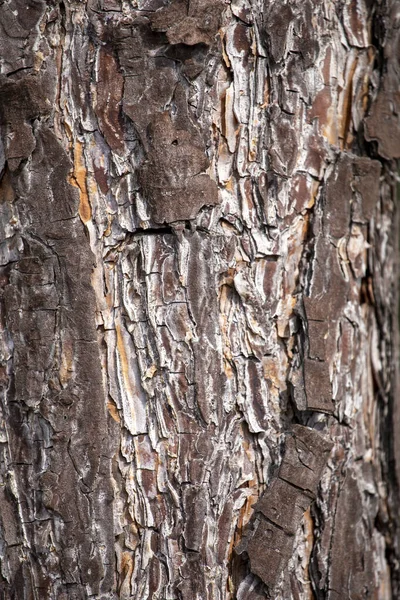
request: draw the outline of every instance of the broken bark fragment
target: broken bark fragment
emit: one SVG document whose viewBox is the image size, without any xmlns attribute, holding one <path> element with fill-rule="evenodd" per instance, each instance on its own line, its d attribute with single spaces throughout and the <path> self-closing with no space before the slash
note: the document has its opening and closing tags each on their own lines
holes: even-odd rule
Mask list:
<svg viewBox="0 0 400 600">
<path fill-rule="evenodd" d="M 151 18 L 151 27 L 156 31 L 166 32 L 168 40 L 171 45 L 182 44 L 190 46 L 202 43 L 208 45 L 215 43 L 215 37 L 219 29 L 221 13 L 224 7 L 223 3 L 219 0 L 191 0 L 188 2 L 185 0 L 173 0 L 168 6 L 157 11 Z"/>
<path fill-rule="evenodd" d="M 150 207 L 152 216 L 156 223 L 169 223 L 175 221 L 193 219 L 203 205 L 214 205 L 218 203 L 218 191 L 215 182 L 211 180 L 206 171 L 209 165 L 201 138 L 192 126 L 188 130 L 181 129 L 174 125 L 172 117 L 169 113 L 165 112 L 154 118 L 148 129 L 148 149 L 146 157 L 140 171 L 139 178 Z"/>
<path fill-rule="evenodd" d="M 334 340 L 338 326 L 344 316 L 350 293 L 351 279 L 358 279 L 359 273 L 364 274 L 365 267 L 360 255 L 367 250 L 367 244 L 361 232 L 356 240 L 354 225 L 360 223 L 368 224 L 373 215 L 379 200 L 379 178 L 382 168 L 378 161 L 343 153 L 338 160 L 335 170 L 327 177 L 324 213 L 313 223 L 316 235 L 310 266 L 311 276 L 308 292 L 303 295 L 300 318 L 306 331 L 307 345 L 307 355 L 299 360 L 299 373 L 294 368 L 291 379 L 294 390 L 294 399 L 299 410 L 314 410 L 320 412 L 333 413 L 335 409 L 332 384 L 332 366 L 336 350 Z M 347 239 L 346 257 L 341 249 L 341 244 Z M 351 265 L 351 271 L 347 265 Z"/>
<path fill-rule="evenodd" d="M 169 6 L 152 13 L 151 26 L 142 24 L 132 29 L 137 48 L 133 58 L 130 45 L 124 37 L 117 46 L 117 54 L 121 65 L 128 76 L 123 81 L 122 112 L 132 120 L 144 152 L 144 158 L 138 166 L 138 178 L 153 221 L 160 224 L 193 219 L 203 206 L 213 206 L 219 202 L 217 186 L 209 173 L 210 162 L 207 152 L 209 133 L 205 125 L 199 126 L 197 120 L 188 108 L 188 88 L 186 76 L 194 77 L 199 76 L 204 68 L 210 44 L 214 46 L 223 4 L 196 2 L 198 3 L 172 2 Z M 118 111 L 103 110 L 104 96 L 110 87 L 107 83 L 109 64 L 114 59 L 101 51 L 99 64 L 100 94 L 98 99 L 102 125 L 114 147 L 116 142 L 121 143 L 120 127 Z M 166 32 L 168 44 L 164 38 L 158 39 L 153 31 Z M 112 87 L 112 97 L 117 99 L 120 76 L 117 85 Z M 213 82 L 209 81 L 200 83 L 204 92 Z"/>
<path fill-rule="evenodd" d="M 305 512 L 316 496 L 319 483 L 333 445 L 313 429 L 296 424 L 286 439 L 284 455 L 277 477 L 261 497 L 255 506 L 255 516 L 253 520 L 254 530 L 248 534 L 248 540 L 242 543 L 238 549 L 239 553 L 246 551 L 249 557 L 251 571 L 255 574 L 272 590 L 279 580 L 292 554 L 295 535 Z"/>
</svg>

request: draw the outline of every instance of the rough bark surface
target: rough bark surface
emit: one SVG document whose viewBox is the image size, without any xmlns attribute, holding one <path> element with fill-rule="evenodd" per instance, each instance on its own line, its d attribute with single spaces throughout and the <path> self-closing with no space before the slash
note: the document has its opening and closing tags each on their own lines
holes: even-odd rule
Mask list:
<svg viewBox="0 0 400 600">
<path fill-rule="evenodd" d="M 190 600 L 396 600 L 399 596 L 399 535 L 400 417 L 396 392 L 397 254 L 396 160 L 400 158 L 400 0 L 4 0 L 0 2 L 0 389 L 1 393 L 0 444 L 0 591 L 5 600 L 129 599 Z"/>
</svg>

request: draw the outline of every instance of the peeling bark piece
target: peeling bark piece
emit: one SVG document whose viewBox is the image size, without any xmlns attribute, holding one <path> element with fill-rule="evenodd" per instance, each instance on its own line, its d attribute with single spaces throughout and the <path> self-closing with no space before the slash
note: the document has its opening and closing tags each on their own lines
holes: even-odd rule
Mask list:
<svg viewBox="0 0 400 600">
<path fill-rule="evenodd" d="M 309 344 L 309 358 L 314 359 L 318 359 L 321 361 L 325 361 L 326 345 L 326 340 L 328 336 L 329 330 L 329 326 L 327 321 L 317 321 L 309 320 L 307 323 L 308 334 Z"/>
<path fill-rule="evenodd" d="M 334 600 L 341 600 L 346 597 L 361 600 L 372 596 L 375 585 L 373 577 L 374 570 L 372 553 L 369 541 L 369 534 L 363 515 L 363 504 L 356 477 L 352 469 L 349 469 L 343 486 L 340 491 L 336 511 L 335 527 L 332 539 L 330 581 L 331 592 L 330 597 Z"/>
<path fill-rule="evenodd" d="M 379 200 L 380 186 L 380 177 L 382 169 L 381 163 L 376 160 L 372 160 L 368 158 L 355 158 L 353 166 L 353 181 L 352 185 L 353 189 L 361 195 L 361 215 L 355 215 L 353 210 L 353 221 L 358 217 L 366 221 L 370 220 L 377 204 Z"/>
<path fill-rule="evenodd" d="M 2 58 L 2 74 L 13 74 L 21 69 L 32 68 L 35 61 L 34 49 L 39 33 L 37 26 L 46 8 L 46 4 L 41 0 L 11 0 L 7 2 L 0 3 L 0 54 Z"/>
<path fill-rule="evenodd" d="M 180 220 L 192 219 L 204 205 L 214 205 L 218 203 L 218 192 L 216 184 L 205 172 L 209 165 L 201 138 L 193 128 L 185 130 L 176 127 L 169 113 L 165 112 L 154 118 L 150 131 L 150 144 L 148 154 L 139 174 L 139 179 L 149 203 L 152 217 L 158 223 L 168 223 Z"/>
<path fill-rule="evenodd" d="M 125 78 L 123 108 L 124 113 L 131 118 L 140 136 L 142 142 L 146 150 L 150 146 L 157 147 L 159 127 L 157 125 L 163 117 L 158 116 L 163 114 L 165 106 L 169 104 L 178 80 L 178 75 L 172 60 L 161 59 L 147 59 L 140 68 L 140 72 L 132 76 Z M 172 122 L 168 123 L 164 114 L 164 124 L 167 137 L 173 127 Z M 170 143 L 176 138 L 172 137 Z M 147 131 L 149 126 L 151 131 Z"/>
<path fill-rule="evenodd" d="M 284 58 L 288 33 L 293 17 L 293 10 L 289 4 L 280 4 L 270 1 L 266 6 L 263 16 L 264 25 L 267 36 L 268 49 L 275 62 L 278 63 Z"/>
<path fill-rule="evenodd" d="M 255 507 L 254 532 L 249 532 L 248 537 L 243 539 L 236 550 L 239 554 L 246 550 L 249 557 L 251 570 L 272 590 L 278 582 L 291 555 L 296 532 L 303 516 L 316 494 L 318 485 L 329 454 L 333 445 L 314 430 L 301 425 L 294 425 L 286 440 L 284 457 L 277 478 L 265 492 Z"/>
<path fill-rule="evenodd" d="M 346 155 L 341 155 L 330 177 L 328 178 L 326 186 L 326 212 L 323 223 L 327 225 L 328 233 L 336 238 L 340 238 L 346 235 L 349 231 L 350 219 L 350 202 L 349 193 L 351 189 L 352 173 L 352 160 Z"/>
<path fill-rule="evenodd" d="M 26 78 L 16 82 L 0 77 L 0 92 L 1 96 L 0 113 L 0 124 L 6 138 L 5 156 L 11 171 L 15 171 L 19 166 L 22 160 L 26 159 L 32 152 L 35 147 L 35 141 L 30 122 L 41 115 L 49 114 L 51 107 L 51 91 L 42 78 L 36 77 Z M 46 90 L 49 96 L 46 100 Z"/>
<path fill-rule="evenodd" d="M 183 498 L 183 503 L 185 519 L 184 535 L 185 543 L 188 549 L 195 551 L 199 551 L 202 543 L 203 530 L 205 523 L 205 518 L 208 504 L 207 497 L 207 490 L 201 486 L 199 487 L 190 485 L 184 489 Z"/>
<path fill-rule="evenodd" d="M 249 0 L 232 0 L 231 7 L 233 14 L 246 24 L 250 24 L 252 21 L 251 6 Z"/>
<path fill-rule="evenodd" d="M 204 44 L 198 44 L 193 47 L 182 44 L 175 44 L 177 45 L 172 45 L 166 50 L 165 55 L 169 58 L 182 63 L 182 69 L 184 73 L 188 78 L 193 79 L 197 77 L 202 72 L 205 67 L 205 63 L 208 52 L 208 47 Z"/>
<path fill-rule="evenodd" d="M 286 441 L 284 458 L 279 473 L 280 478 L 303 490 L 313 497 L 316 493 L 317 487 L 327 460 L 332 444 L 314 430 L 300 425 L 295 425 L 292 429 L 293 435 L 288 437 Z"/>
<path fill-rule="evenodd" d="M 268 586 L 272 588 L 277 584 L 285 567 L 292 553 L 294 537 L 287 534 L 275 525 L 262 518 L 262 519 L 248 545 L 247 551 L 250 560 L 251 570 L 257 576 Z"/>
<path fill-rule="evenodd" d="M 112 150 L 118 151 L 122 151 L 124 147 L 124 137 L 122 128 L 119 120 L 120 104 L 122 100 L 124 84 L 123 76 L 119 73 L 117 63 L 111 52 L 102 47 L 99 52 L 98 65 L 98 73 L 97 102 L 95 107 L 95 111 L 100 124 L 100 127 L 106 141 Z"/>
<path fill-rule="evenodd" d="M 51 91 L 48 84 L 44 78 L 34 76 L 17 81 L 13 81 L 0 75 L 0 90 L 1 94 L 0 117 L 2 123 L 17 123 L 23 120 L 31 120 L 38 116 L 49 113 L 51 108 Z"/>
<path fill-rule="evenodd" d="M 131 31 L 119 42 L 117 51 L 122 70 L 126 72 L 123 88 L 123 112 L 132 120 L 146 156 L 139 163 L 138 178 L 153 221 L 160 224 L 193 219 L 203 206 L 212 206 L 218 203 L 218 193 L 216 184 L 207 173 L 210 164 L 206 144 L 208 119 L 202 126 L 194 119 L 188 104 L 188 90 L 182 79 L 182 72 L 189 77 L 196 77 L 204 68 L 211 39 L 218 29 L 219 15 L 224 5 L 214 2 L 193 2 L 188 6 L 183 2 L 178 1 L 150 15 L 151 28 L 142 23 Z M 100 50 L 99 73 L 99 83 L 103 80 L 104 88 L 100 86 L 99 102 L 100 124 L 109 142 L 118 148 L 121 141 L 116 104 L 121 83 L 118 79 L 112 90 L 112 102 L 109 101 L 111 87 L 109 75 L 114 59 Z M 167 32 L 169 47 L 165 42 L 165 36 L 157 35 L 154 31 Z M 200 85 L 204 94 L 204 80 Z M 132 50 L 132 42 L 137 50 Z"/>
<path fill-rule="evenodd" d="M 318 55 L 319 45 L 316 36 L 316 30 L 313 24 L 313 2 L 305 0 L 301 5 L 301 10 L 297 15 L 297 17 L 294 23 L 294 29 L 295 35 L 292 41 L 291 51 L 297 52 L 301 57 L 305 69 L 316 63 L 315 62 L 316 58 Z"/>
<path fill-rule="evenodd" d="M 151 28 L 155 31 L 166 32 L 170 28 L 181 22 L 187 17 L 188 11 L 187 0 L 175 0 L 165 7 L 163 7 L 154 13 L 151 17 Z"/>
<path fill-rule="evenodd" d="M 155 13 L 151 18 L 151 26 L 154 31 L 165 31 L 170 44 L 177 44 L 194 45 L 202 43 L 208 45 L 213 43 L 220 24 L 220 15 L 223 9 L 223 5 L 220 1 L 215 2 L 207 0 L 192 0 L 187 7 L 187 2 L 180 0 L 172 2 L 167 8 L 163 8 Z"/>
<path fill-rule="evenodd" d="M 295 128 L 293 120 L 282 112 L 276 105 L 271 108 L 271 126 L 273 134 L 273 142 L 269 151 L 271 159 L 271 165 L 273 170 L 281 176 L 286 177 L 291 175 L 295 164 L 298 150 L 295 133 Z"/>
<path fill-rule="evenodd" d="M 191 46 L 198 44 L 204 43 L 208 45 L 212 43 L 212 34 L 215 29 L 214 27 L 207 28 L 202 30 L 199 26 L 196 18 L 188 16 L 177 23 L 175 23 L 167 29 L 167 33 L 168 41 L 172 44 L 180 44 L 180 43 Z"/>
<path fill-rule="evenodd" d="M 303 298 L 304 306 L 307 318 L 315 321 L 337 320 L 341 315 L 347 299 L 349 284 L 344 278 L 339 266 L 337 249 L 331 244 L 327 238 L 320 236 L 317 241 L 314 260 L 314 268 L 309 295 Z"/>
<path fill-rule="evenodd" d="M 17 19 L 23 28 L 28 32 L 37 25 L 46 7 L 46 3 L 41 0 L 12 0 L 11 5 L 16 12 Z"/>
<path fill-rule="evenodd" d="M 307 402 L 307 409 L 312 410 L 329 413 L 333 413 L 334 407 L 332 396 L 332 388 L 329 371 L 329 366 L 327 362 L 305 358 L 304 363 L 304 377 Z"/>
<path fill-rule="evenodd" d="M 307 509 L 311 502 L 310 496 L 303 493 L 297 488 L 286 481 L 278 477 L 264 493 L 259 501 L 255 506 L 255 510 L 262 513 L 268 520 L 274 523 L 278 526 L 286 533 L 291 535 L 295 534 L 304 513 Z"/>
<path fill-rule="evenodd" d="M 378 142 L 378 152 L 383 158 L 390 159 L 400 158 L 400 92 L 389 92 L 381 90 L 371 109 L 370 114 L 365 120 L 366 138 L 370 141 L 374 140 Z"/>
</svg>

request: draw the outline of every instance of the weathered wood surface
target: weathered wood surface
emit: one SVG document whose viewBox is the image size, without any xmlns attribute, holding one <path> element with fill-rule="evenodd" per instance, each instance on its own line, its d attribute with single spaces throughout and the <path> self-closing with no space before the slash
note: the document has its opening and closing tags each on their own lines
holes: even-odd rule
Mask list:
<svg viewBox="0 0 400 600">
<path fill-rule="evenodd" d="M 261 600 L 392 599 L 399 598 L 398 493 L 400 424 L 396 391 L 397 248 L 396 159 L 400 158 L 399 0 L 231 0 L 5 0 L 0 3 L 0 191 L 1 383 L 0 588 L 3 599 Z"/>
</svg>

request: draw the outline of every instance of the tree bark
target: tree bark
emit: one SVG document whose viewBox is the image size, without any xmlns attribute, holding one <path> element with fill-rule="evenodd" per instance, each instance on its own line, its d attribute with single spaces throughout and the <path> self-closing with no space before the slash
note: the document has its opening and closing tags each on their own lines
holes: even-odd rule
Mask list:
<svg viewBox="0 0 400 600">
<path fill-rule="evenodd" d="M 0 174 L 0 311 L 1 450 L 0 521 L 0 597 L 7 599 L 262 600 L 396 600 L 399 596 L 399 528 L 400 422 L 397 381 L 398 327 L 398 211 L 396 203 L 397 162 L 400 157 L 400 0 L 230 0 L 7 0 L 0 2 Z"/>
</svg>

